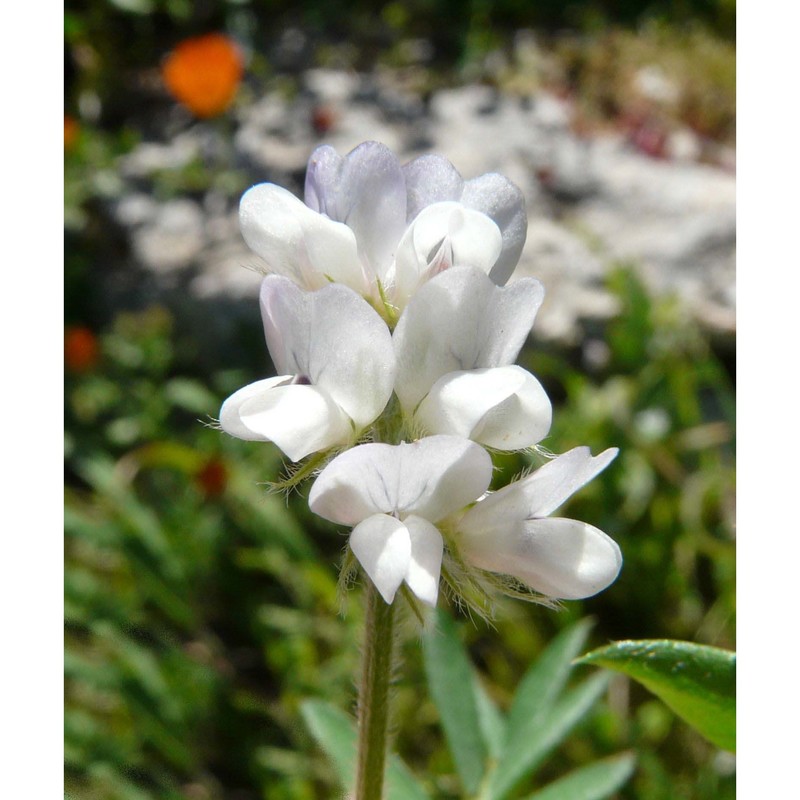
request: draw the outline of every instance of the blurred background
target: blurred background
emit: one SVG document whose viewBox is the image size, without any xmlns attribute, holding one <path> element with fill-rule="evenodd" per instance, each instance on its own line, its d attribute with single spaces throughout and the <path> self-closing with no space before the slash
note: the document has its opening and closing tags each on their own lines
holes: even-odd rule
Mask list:
<svg viewBox="0 0 800 800">
<path fill-rule="evenodd" d="M 311 516 L 301 495 L 269 496 L 264 485 L 284 471 L 277 448 L 232 439 L 208 427 L 224 398 L 247 382 L 272 374 L 257 309 L 258 261 L 239 238 L 238 197 L 253 183 L 272 180 L 300 194 L 308 155 L 321 142 L 346 152 L 365 139 L 382 140 L 404 161 L 429 150 L 447 155 L 466 178 L 497 170 L 517 182 L 528 200 L 529 236 L 517 273 L 542 279 L 548 295 L 520 362 L 542 380 L 555 404 L 555 424 L 545 446 L 558 453 L 580 444 L 622 449 L 616 462 L 565 507 L 565 515 L 590 521 L 618 540 L 626 561 L 619 581 L 598 597 L 556 610 L 501 600 L 493 626 L 453 612 L 488 693 L 503 707 L 531 662 L 555 633 L 586 614 L 595 618 L 591 645 L 627 638 L 677 638 L 735 649 L 734 445 L 735 407 L 735 6 L 733 0 L 551 2 L 422 0 L 382 3 L 329 0 L 90 0 L 66 3 L 64 20 L 66 785 L 75 800 L 326 798 L 335 796 L 335 775 L 300 720 L 299 702 L 313 696 L 352 710 L 361 621 L 359 586 L 342 603 L 336 580 L 346 533 Z M 543 781 L 599 757 L 632 747 L 638 754 L 636 773 L 618 797 L 643 800 L 734 798 L 734 761 L 699 737 L 642 688 L 621 678 L 538 776 Z M 437 798 L 456 798 L 453 770 L 425 684 L 418 637 L 411 631 L 404 646 L 396 716 L 396 748 Z M 508 456 L 499 463 L 498 487 L 528 465 L 523 456 Z"/>
</svg>

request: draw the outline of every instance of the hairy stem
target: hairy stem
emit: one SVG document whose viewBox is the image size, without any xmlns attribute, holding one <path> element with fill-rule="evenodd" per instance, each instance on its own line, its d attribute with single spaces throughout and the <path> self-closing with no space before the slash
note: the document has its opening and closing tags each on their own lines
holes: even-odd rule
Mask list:
<svg viewBox="0 0 800 800">
<path fill-rule="evenodd" d="M 367 580 L 365 593 L 366 605 L 366 614 L 362 672 L 358 706 L 358 756 L 355 800 L 382 800 L 386 757 L 389 714 L 389 687 L 392 669 L 393 641 L 393 605 L 386 604 L 371 581 Z"/>
</svg>

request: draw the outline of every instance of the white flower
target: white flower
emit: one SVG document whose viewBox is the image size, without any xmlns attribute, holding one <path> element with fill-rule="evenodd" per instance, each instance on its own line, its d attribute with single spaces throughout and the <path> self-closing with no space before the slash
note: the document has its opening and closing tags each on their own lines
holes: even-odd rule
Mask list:
<svg viewBox="0 0 800 800">
<path fill-rule="evenodd" d="M 520 279 L 505 287 L 496 286 L 485 274 L 473 268 L 457 267 L 439 275 L 424 285 L 414 296 L 402 315 L 393 334 L 398 367 L 395 389 L 404 412 L 430 433 L 459 435 L 500 450 L 516 450 L 534 445 L 548 434 L 552 418 L 551 404 L 541 384 L 524 369 L 513 364 L 529 333 L 544 294 L 541 284 L 533 278 Z"/>
<path fill-rule="evenodd" d="M 621 568 L 622 557 L 616 542 L 593 526 L 575 520 L 549 517 L 565 500 L 603 470 L 617 455 L 618 449 L 612 448 L 593 458 L 588 448 L 579 446 L 556 458 L 527 477 L 487 496 L 466 512 L 457 525 L 458 547 L 461 556 L 471 564 L 487 571 L 511 575 L 538 592 L 553 598 L 574 599 L 589 597 L 603 590 L 615 580 Z"/>
<path fill-rule="evenodd" d="M 507 282 L 520 256 L 528 225 L 523 195 L 515 185 L 502 176 L 490 173 L 465 182 L 446 158 L 425 155 L 403 166 L 384 145 L 367 141 L 342 158 L 329 146 L 318 147 L 310 157 L 305 184 L 306 205 L 283 188 L 267 183 L 252 187 L 242 198 L 240 206 L 241 229 L 247 244 L 265 260 L 271 272 L 288 276 L 304 289 L 317 289 L 329 281 L 344 283 L 379 306 L 384 300 L 400 311 L 417 287 L 433 275 L 456 264 L 474 266 L 489 274 L 497 285 Z"/>
<path fill-rule="evenodd" d="M 296 461 L 313 452 L 351 443 L 361 431 L 381 414 L 392 393 L 396 365 L 390 333 L 385 323 L 368 303 L 347 287 L 333 284 L 313 292 L 304 292 L 288 279 L 280 276 L 267 276 L 262 283 L 260 302 L 267 346 L 279 375 L 246 386 L 227 399 L 220 412 L 221 429 L 238 438 L 274 442 L 291 460 Z"/>
<path fill-rule="evenodd" d="M 476 444 L 457 437 L 432 436 L 407 445 L 369 444 L 356 447 L 336 457 L 320 474 L 310 490 L 309 505 L 313 512 L 333 522 L 354 527 L 349 539 L 351 549 L 386 602 L 390 604 L 403 581 L 417 597 L 432 607 L 436 604 L 444 541 L 435 523 L 460 510 L 483 494 L 489 486 L 493 466 L 488 453 Z"/>
</svg>

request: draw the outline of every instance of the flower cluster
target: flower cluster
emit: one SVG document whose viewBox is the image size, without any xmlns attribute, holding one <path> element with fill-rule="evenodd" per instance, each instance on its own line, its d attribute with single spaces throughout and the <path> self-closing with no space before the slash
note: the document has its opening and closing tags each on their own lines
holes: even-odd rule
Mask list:
<svg viewBox="0 0 800 800">
<path fill-rule="evenodd" d="M 569 497 L 608 465 L 618 452 L 612 448 L 594 458 L 585 446 L 573 449 L 499 491 L 489 492 L 493 451 L 517 451 L 537 446 L 549 433 L 553 409 L 537 378 L 514 363 L 531 329 L 545 292 L 538 280 L 523 277 L 506 286 L 519 258 L 528 226 L 523 196 L 515 185 L 497 173 L 465 181 L 446 159 L 429 154 L 402 165 L 385 146 L 367 141 L 343 158 L 326 145 L 311 154 L 305 185 L 305 203 L 275 184 L 259 184 L 243 195 L 239 212 L 244 239 L 268 266 L 259 296 L 266 342 L 278 375 L 246 386 L 226 400 L 219 415 L 222 429 L 239 438 L 273 442 L 294 462 L 318 453 L 310 462 L 315 467 L 327 461 L 310 489 L 309 508 L 327 520 L 352 527 L 348 546 L 388 604 L 403 584 L 423 603 L 436 605 L 444 559 L 450 559 L 462 574 L 495 574 L 549 598 L 573 599 L 592 596 L 613 582 L 622 564 L 619 548 L 605 533 L 586 523 L 549 516 Z"/>
</svg>

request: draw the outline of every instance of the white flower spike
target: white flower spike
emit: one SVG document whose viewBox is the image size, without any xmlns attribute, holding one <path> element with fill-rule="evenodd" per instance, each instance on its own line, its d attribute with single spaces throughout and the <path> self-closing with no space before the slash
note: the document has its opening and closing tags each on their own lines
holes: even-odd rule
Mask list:
<svg viewBox="0 0 800 800">
<path fill-rule="evenodd" d="M 435 523 L 459 511 L 485 493 L 491 480 L 492 466 L 488 452 L 472 442 L 453 436 L 433 436 L 408 444 L 392 445 L 376 443 L 358 446 L 336 457 L 320 474 L 310 490 L 309 505 L 313 512 L 333 522 L 354 527 L 350 537 L 350 547 L 386 602 L 391 603 L 403 581 L 419 599 L 432 606 L 436 605 L 444 541 Z"/>
<path fill-rule="evenodd" d="M 227 399 L 220 412 L 221 429 L 239 438 L 274 442 L 294 462 L 309 454 L 335 446 L 352 443 L 360 432 L 380 415 L 391 396 L 396 366 L 390 333 L 385 323 L 368 303 L 347 287 L 333 284 L 313 292 L 304 292 L 288 279 L 280 276 L 267 276 L 262 283 L 260 302 L 267 346 L 279 375 L 246 386 Z"/>
<path fill-rule="evenodd" d="M 487 496 L 466 512 L 457 525 L 458 548 L 463 558 L 473 565 L 488 571 L 512 576 L 541 594 L 558 599 L 579 599 L 593 596 L 611 584 L 619 574 L 623 560 L 618 545 L 603 532 L 589 524 L 569 519 L 549 518 L 550 514 L 575 492 L 602 471 L 616 456 L 619 450 L 612 448 L 593 458 L 588 447 L 578 447 L 556 458 L 527 477 Z"/>
<path fill-rule="evenodd" d="M 488 274 L 497 285 L 505 284 L 518 262 L 528 226 L 523 193 L 500 174 L 487 174 L 466 182 L 445 158 L 425 155 L 403 166 L 385 145 L 367 141 L 343 157 L 327 144 L 316 149 L 309 160 L 305 185 L 305 204 L 283 188 L 265 182 L 247 190 L 240 203 L 240 225 L 247 244 L 265 261 L 270 272 L 287 276 L 304 289 L 318 289 L 330 281 L 345 283 L 380 308 L 384 302 L 389 304 L 393 318 L 423 282 L 451 266 L 473 266 Z"/>
<path fill-rule="evenodd" d="M 501 288 L 477 268 L 455 267 L 432 279 L 415 294 L 399 321 L 393 335 L 398 364 L 395 390 L 405 414 L 414 418 L 428 433 L 458 435 L 500 450 L 524 449 L 541 441 L 549 433 L 552 417 L 551 404 L 541 384 L 525 370 L 513 364 L 529 333 L 544 294 L 541 284 L 533 278 L 521 279 Z"/>
</svg>

